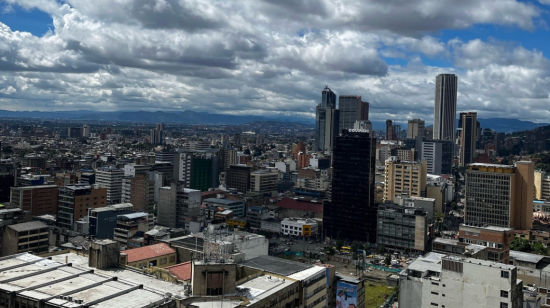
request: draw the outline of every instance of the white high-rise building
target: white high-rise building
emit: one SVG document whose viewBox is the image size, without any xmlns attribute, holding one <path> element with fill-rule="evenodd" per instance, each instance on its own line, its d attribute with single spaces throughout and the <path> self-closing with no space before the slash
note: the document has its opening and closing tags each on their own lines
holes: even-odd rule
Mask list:
<svg viewBox="0 0 550 308">
<path fill-rule="evenodd" d="M 448 140 L 455 141 L 456 123 L 457 95 L 457 87 L 458 79 L 456 75 L 452 74 L 441 74 L 436 77 L 435 92 L 434 118 L 433 135 L 433 140 Z"/>
<path fill-rule="evenodd" d="M 84 138 L 86 138 L 90 137 L 90 128 L 88 124 L 83 124 L 82 134 Z"/>
<path fill-rule="evenodd" d="M 124 172 L 123 170 L 111 167 L 103 167 L 96 169 L 96 184 L 100 187 L 107 188 L 107 204 L 117 204 L 122 202 L 122 181 L 124 176 Z"/>
</svg>

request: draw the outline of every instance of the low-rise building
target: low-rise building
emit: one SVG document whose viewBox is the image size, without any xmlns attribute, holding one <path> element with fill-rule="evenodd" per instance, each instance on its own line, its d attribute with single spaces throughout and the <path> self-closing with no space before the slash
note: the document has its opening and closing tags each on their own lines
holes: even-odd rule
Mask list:
<svg viewBox="0 0 550 308">
<path fill-rule="evenodd" d="M 37 221 L 30 222 L 22 223 L 7 226 L 3 233 L 2 256 L 7 256 L 26 252 L 30 252 L 38 254 L 43 253 L 48 251 L 49 244 L 48 240 L 49 228 L 45 223 Z"/>
<path fill-rule="evenodd" d="M 281 221 L 281 232 L 286 235 L 304 236 L 309 237 L 316 236 L 319 229 L 316 221 L 312 219 L 292 218 L 286 218 Z"/>
<path fill-rule="evenodd" d="M 88 210 L 88 234 L 96 238 L 101 239 L 114 239 L 114 230 L 117 224 L 117 216 L 134 212 L 132 203 L 124 203 L 122 204 L 115 204 L 103 207 L 97 208 L 92 208 Z"/>
<path fill-rule="evenodd" d="M 277 186 L 279 182 L 279 175 L 277 169 L 266 169 L 262 170 L 259 170 L 251 173 L 250 184 L 250 189 L 255 192 L 257 192 L 265 196 L 273 197 L 277 192 Z"/>
<path fill-rule="evenodd" d="M 142 269 L 146 268 L 155 267 L 163 268 L 177 264 L 176 263 L 176 251 L 168 245 L 163 243 L 122 251 L 120 253 L 120 264 L 124 266 L 128 266 Z"/>
<path fill-rule="evenodd" d="M 233 200 L 222 198 L 224 199 L 218 198 L 211 198 L 203 200 L 203 204 L 207 206 L 219 207 L 225 210 L 229 210 L 233 211 L 234 216 L 237 217 L 244 218 L 246 215 L 245 206 L 244 201 L 240 200 Z"/>
<path fill-rule="evenodd" d="M 119 215 L 117 217 L 116 225 L 114 229 L 114 240 L 120 243 L 120 245 L 129 248 L 134 248 L 129 244 L 129 240 L 134 236 L 140 232 L 143 238 L 143 234 L 153 228 L 153 222 L 149 220 L 152 219 L 152 215 L 142 212 L 138 213 L 134 213 Z M 141 247 L 142 245 L 137 246 Z"/>
</svg>

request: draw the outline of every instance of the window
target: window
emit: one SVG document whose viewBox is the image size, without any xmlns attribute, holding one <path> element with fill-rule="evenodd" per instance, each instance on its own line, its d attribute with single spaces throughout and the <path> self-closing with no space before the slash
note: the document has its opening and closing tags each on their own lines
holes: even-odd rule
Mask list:
<svg viewBox="0 0 550 308">
<path fill-rule="evenodd" d="M 508 303 L 505 303 L 501 302 L 500 304 L 500 308 L 508 308 Z"/>
<path fill-rule="evenodd" d="M 431 306 L 440 306 L 436 303 L 431 303 Z"/>
<path fill-rule="evenodd" d="M 509 278 L 509 272 L 507 271 L 501 271 L 501 277 L 504 278 Z"/>
<path fill-rule="evenodd" d="M 433 292 L 432 290 L 431 294 L 434 295 L 440 295 L 436 292 Z"/>
<path fill-rule="evenodd" d="M 439 283 L 432 282 L 431 284 L 434 285 L 439 286 Z"/>
<path fill-rule="evenodd" d="M 508 298 L 508 291 L 501 290 L 500 292 L 500 296 L 504 298 Z"/>
</svg>

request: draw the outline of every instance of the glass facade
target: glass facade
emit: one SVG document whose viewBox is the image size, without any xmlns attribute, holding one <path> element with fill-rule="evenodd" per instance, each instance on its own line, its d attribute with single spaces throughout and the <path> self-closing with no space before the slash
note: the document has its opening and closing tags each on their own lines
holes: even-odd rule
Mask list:
<svg viewBox="0 0 550 308">
<path fill-rule="evenodd" d="M 375 151 L 376 139 L 370 137 L 369 133 L 365 132 L 350 133 L 345 129 L 341 136 L 335 138 L 335 143 L 333 159 L 333 175 L 331 199 L 326 201 L 324 207 L 324 220 L 326 236 L 337 238 L 339 234 L 343 238 L 368 242 L 376 242 L 376 230 L 377 208 L 374 202 Z"/>
</svg>

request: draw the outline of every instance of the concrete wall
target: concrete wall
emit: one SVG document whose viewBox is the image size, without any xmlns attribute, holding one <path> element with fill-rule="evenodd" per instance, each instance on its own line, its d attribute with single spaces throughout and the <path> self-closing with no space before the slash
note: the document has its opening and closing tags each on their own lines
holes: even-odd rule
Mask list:
<svg viewBox="0 0 550 308">
<path fill-rule="evenodd" d="M 236 287 L 237 276 L 236 275 L 236 264 L 204 264 L 195 262 L 192 266 L 192 292 L 193 296 L 207 295 L 207 289 L 209 285 L 208 278 L 208 273 L 224 273 L 222 278 L 223 290 L 223 294 L 228 294 L 235 293 Z"/>
</svg>

